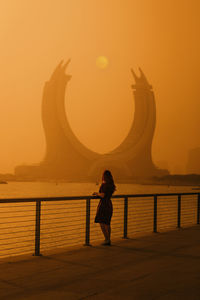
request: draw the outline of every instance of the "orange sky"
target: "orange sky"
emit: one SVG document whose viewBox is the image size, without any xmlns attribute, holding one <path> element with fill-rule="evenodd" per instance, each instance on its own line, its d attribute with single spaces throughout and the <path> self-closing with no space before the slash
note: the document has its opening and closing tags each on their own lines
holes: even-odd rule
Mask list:
<svg viewBox="0 0 200 300">
<path fill-rule="evenodd" d="M 103 153 L 113 149 L 125 138 L 131 125 L 134 111 L 134 103 L 130 86 L 133 82 L 130 70 L 131 66 L 137 71 L 141 67 L 152 85 L 155 93 L 157 110 L 157 122 L 155 135 L 153 143 L 153 161 L 167 161 L 171 172 L 184 172 L 188 151 L 192 148 L 200 146 L 199 116 L 200 108 L 200 91 L 199 87 L 200 51 L 200 2 L 196 0 L 64 0 L 1 0 L 0 5 L 0 18 L 1 22 L 0 31 L 1 50 L 0 63 L 1 67 L 0 80 L 1 117 L 0 122 L 1 145 L 0 150 L 0 173 L 13 172 L 15 166 L 24 163 L 30 164 L 40 162 L 43 158 L 45 150 L 45 142 L 41 119 L 41 102 L 43 86 L 60 60 L 72 59 L 67 71 L 73 76 L 68 86 L 66 101 L 67 115 L 74 132 L 83 143 L 92 150 Z M 96 58 L 102 55 L 107 56 L 109 64 L 107 68 L 101 69 L 96 66 Z"/>
</svg>

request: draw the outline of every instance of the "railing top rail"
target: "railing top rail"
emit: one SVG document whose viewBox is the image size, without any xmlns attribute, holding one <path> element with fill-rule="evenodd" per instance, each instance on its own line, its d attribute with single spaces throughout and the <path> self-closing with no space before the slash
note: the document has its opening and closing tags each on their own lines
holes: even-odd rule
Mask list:
<svg viewBox="0 0 200 300">
<path fill-rule="evenodd" d="M 80 200 L 93 199 L 97 199 L 101 198 L 96 196 L 90 195 L 86 195 L 84 196 L 70 196 L 42 197 L 22 198 L 0 198 L 0 203 L 17 203 L 30 202 L 28 203 L 39 201 L 61 201 L 68 200 L 66 201 Z M 166 196 L 173 196 L 184 195 L 182 196 L 191 195 L 200 195 L 200 193 L 196 192 L 187 193 L 183 193 L 177 192 L 179 193 L 163 193 L 143 194 L 122 194 L 114 195 L 112 196 L 113 200 L 115 198 L 137 198 L 148 197 L 152 197 L 157 196 L 155 197 Z"/>
</svg>

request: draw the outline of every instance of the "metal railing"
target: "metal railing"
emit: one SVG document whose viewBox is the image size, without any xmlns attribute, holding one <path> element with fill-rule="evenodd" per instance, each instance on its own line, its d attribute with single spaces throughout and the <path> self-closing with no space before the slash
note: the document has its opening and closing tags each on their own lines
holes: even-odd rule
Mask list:
<svg viewBox="0 0 200 300">
<path fill-rule="evenodd" d="M 94 242 L 103 236 L 94 227 L 94 222 L 91 222 L 91 218 L 94 217 L 99 198 L 94 196 L 72 196 L 70 197 L 25 198 L 21 199 L 0 199 L 0 244 L 1 252 L 0 257 L 25 253 L 32 252 L 37 256 L 41 255 L 41 244 L 44 251 L 57 247 L 82 243 L 87 246 L 91 245 L 91 241 Z M 156 232 L 172 228 L 179 228 L 200 223 L 200 193 L 164 193 L 162 194 L 133 194 L 113 195 L 112 199 L 114 208 L 114 214 L 112 224 L 113 235 L 116 237 L 127 238 L 138 233 Z"/>
</svg>

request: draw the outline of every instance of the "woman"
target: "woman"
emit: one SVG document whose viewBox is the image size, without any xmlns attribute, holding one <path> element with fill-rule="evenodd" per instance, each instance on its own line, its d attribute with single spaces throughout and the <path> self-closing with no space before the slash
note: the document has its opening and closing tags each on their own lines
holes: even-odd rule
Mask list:
<svg viewBox="0 0 200 300">
<path fill-rule="evenodd" d="M 95 223 L 100 223 L 100 226 L 103 234 L 105 238 L 105 243 L 104 241 L 103 245 L 111 245 L 110 237 L 111 233 L 111 228 L 110 224 L 113 211 L 112 203 L 111 201 L 111 197 L 113 193 L 116 189 L 112 175 L 110 171 L 109 170 L 105 170 L 102 176 L 102 183 L 99 190 L 99 193 L 93 193 L 93 195 L 98 196 L 101 198 L 99 204 L 97 208 L 97 211 L 95 219 Z"/>
</svg>

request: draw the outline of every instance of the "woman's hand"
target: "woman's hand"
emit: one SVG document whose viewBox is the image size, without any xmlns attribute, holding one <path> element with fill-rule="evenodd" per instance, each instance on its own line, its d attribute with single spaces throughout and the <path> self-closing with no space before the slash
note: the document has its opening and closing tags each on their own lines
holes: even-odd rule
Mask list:
<svg viewBox="0 0 200 300">
<path fill-rule="evenodd" d="M 104 198 L 105 194 L 103 193 L 94 192 L 92 195 L 95 196 L 97 196 L 101 198 Z"/>
</svg>

